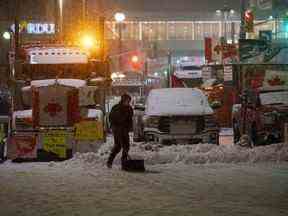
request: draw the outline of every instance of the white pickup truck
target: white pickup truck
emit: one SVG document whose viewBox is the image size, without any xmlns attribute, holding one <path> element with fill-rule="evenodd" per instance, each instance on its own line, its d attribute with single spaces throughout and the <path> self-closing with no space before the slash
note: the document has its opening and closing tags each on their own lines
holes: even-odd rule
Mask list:
<svg viewBox="0 0 288 216">
<path fill-rule="evenodd" d="M 139 116 L 137 122 L 139 126 L 134 126 L 135 130 L 142 126 L 143 130 L 142 132 L 144 140 L 148 141 L 154 141 L 162 143 L 177 143 L 180 141 L 185 141 L 189 143 L 209 143 L 218 144 L 219 129 L 214 117 L 214 113 L 208 102 L 206 97 L 201 90 L 192 88 L 166 88 L 164 89 L 153 89 L 149 94 L 146 101 L 144 115 L 142 119 L 143 122 L 139 121 Z M 138 129 L 138 135 L 140 134 Z"/>
</svg>

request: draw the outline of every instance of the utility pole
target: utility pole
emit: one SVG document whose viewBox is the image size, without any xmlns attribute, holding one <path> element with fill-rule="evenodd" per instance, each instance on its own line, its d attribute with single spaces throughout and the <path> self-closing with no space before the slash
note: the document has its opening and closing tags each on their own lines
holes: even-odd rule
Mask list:
<svg viewBox="0 0 288 216">
<path fill-rule="evenodd" d="M 14 18 L 14 24 L 15 28 L 14 37 L 14 44 L 15 42 L 14 46 L 15 64 L 19 59 L 19 50 L 20 44 L 19 42 L 20 38 L 19 19 L 19 0 L 14 0 L 15 9 Z"/>
<path fill-rule="evenodd" d="M 62 41 L 63 37 L 63 0 L 54 0 L 54 7 L 55 21 L 55 25 L 57 30 L 57 34 L 56 37 L 57 41 Z"/>
<path fill-rule="evenodd" d="M 100 61 L 103 62 L 105 61 L 105 34 L 104 36 L 105 32 L 105 18 L 104 16 L 100 16 L 99 19 L 99 33 L 100 49 L 100 53 L 99 58 L 100 56 Z"/>
<path fill-rule="evenodd" d="M 87 11 L 86 0 L 82 0 L 82 20 L 83 26 L 86 25 L 86 19 Z"/>
<path fill-rule="evenodd" d="M 240 7 L 241 11 L 240 12 L 241 20 L 240 29 L 240 33 L 239 38 L 242 39 L 246 39 L 246 34 L 245 29 L 244 25 L 245 27 L 245 19 L 244 21 L 245 17 L 246 3 L 246 1 L 244 0 L 240 0 L 240 5 L 241 3 Z"/>
<path fill-rule="evenodd" d="M 172 73 L 172 55 L 170 49 L 168 52 L 168 67 L 167 82 L 167 86 L 168 88 L 172 87 L 171 79 Z"/>
</svg>

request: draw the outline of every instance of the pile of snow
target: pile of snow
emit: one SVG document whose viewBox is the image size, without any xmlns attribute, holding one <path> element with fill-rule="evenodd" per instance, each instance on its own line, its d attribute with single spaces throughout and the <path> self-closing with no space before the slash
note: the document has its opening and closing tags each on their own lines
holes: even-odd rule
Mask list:
<svg viewBox="0 0 288 216">
<path fill-rule="evenodd" d="M 252 148 L 247 148 L 236 145 L 215 145 L 211 144 L 183 145 L 164 146 L 156 143 L 133 143 L 130 148 L 130 157 L 137 159 L 144 159 L 146 165 L 169 164 L 183 163 L 186 164 L 198 164 L 221 163 L 246 163 L 269 162 L 275 162 L 288 161 L 288 145 L 283 143 L 276 144 Z M 68 165 L 104 165 L 108 157 L 113 145 L 112 137 L 108 137 L 107 142 L 101 146 L 97 153 L 90 152 L 88 153 L 76 153 L 72 159 L 65 162 Z M 121 153 L 115 158 L 115 164 L 120 164 Z"/>
</svg>

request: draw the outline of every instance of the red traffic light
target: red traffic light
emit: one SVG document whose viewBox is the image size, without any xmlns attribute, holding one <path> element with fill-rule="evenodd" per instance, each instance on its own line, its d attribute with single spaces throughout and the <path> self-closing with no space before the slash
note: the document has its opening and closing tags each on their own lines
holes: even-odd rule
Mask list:
<svg viewBox="0 0 288 216">
<path fill-rule="evenodd" d="M 137 71 L 141 70 L 142 64 L 141 60 L 140 62 L 140 57 L 138 55 L 134 55 L 130 57 L 130 64 L 132 69 L 136 71 Z"/>
<path fill-rule="evenodd" d="M 252 11 L 250 10 L 246 10 L 244 15 L 245 29 L 246 32 L 253 32 L 253 28 L 254 26 L 253 21 L 254 23 L 254 16 Z"/>
<path fill-rule="evenodd" d="M 251 20 L 252 19 L 253 21 L 253 14 L 251 10 L 246 10 L 245 13 L 245 20 Z"/>
<path fill-rule="evenodd" d="M 137 55 L 133 55 L 131 58 L 131 62 L 134 63 L 138 63 L 139 61 L 139 57 Z"/>
</svg>

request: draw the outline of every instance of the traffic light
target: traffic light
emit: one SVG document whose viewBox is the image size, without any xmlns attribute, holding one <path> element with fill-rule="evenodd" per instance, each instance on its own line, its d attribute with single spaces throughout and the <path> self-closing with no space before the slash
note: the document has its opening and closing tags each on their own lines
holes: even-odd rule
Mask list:
<svg viewBox="0 0 288 216">
<path fill-rule="evenodd" d="M 132 55 L 130 59 L 130 63 L 133 70 L 137 71 L 141 70 L 142 65 L 140 59 L 138 55 Z"/>
<path fill-rule="evenodd" d="M 131 58 L 131 62 L 135 64 L 137 64 L 139 61 L 139 57 L 137 55 L 133 55 Z"/>
<path fill-rule="evenodd" d="M 244 16 L 244 24 L 245 32 L 253 32 L 254 30 L 254 16 L 252 11 L 250 10 L 246 10 Z"/>
</svg>

